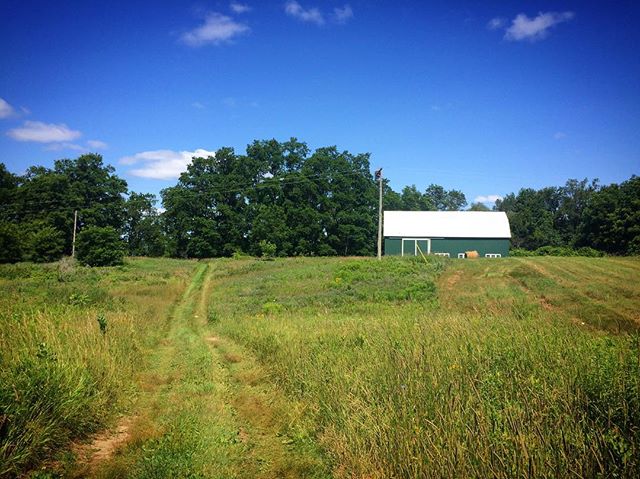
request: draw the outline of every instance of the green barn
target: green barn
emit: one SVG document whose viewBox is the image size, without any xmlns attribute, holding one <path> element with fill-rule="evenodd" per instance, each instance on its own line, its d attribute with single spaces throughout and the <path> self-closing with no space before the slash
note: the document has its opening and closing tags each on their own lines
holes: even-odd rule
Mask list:
<svg viewBox="0 0 640 479">
<path fill-rule="evenodd" d="M 504 212 L 448 211 L 385 211 L 383 216 L 384 232 L 384 255 L 414 256 L 421 254 L 431 254 L 455 258 L 464 258 L 467 251 L 477 251 L 480 257 L 495 258 L 508 256 L 511 235 L 508 218 Z"/>
</svg>

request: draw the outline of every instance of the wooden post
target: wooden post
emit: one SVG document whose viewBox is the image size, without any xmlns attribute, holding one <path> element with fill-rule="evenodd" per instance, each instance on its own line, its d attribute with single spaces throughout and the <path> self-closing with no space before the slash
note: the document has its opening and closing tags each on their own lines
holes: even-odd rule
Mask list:
<svg viewBox="0 0 640 479">
<path fill-rule="evenodd" d="M 75 209 L 74 216 L 74 224 L 73 231 L 72 250 L 72 258 L 76 257 L 75 256 L 75 243 L 76 239 L 77 219 L 77 215 L 78 211 L 76 210 Z"/>
</svg>

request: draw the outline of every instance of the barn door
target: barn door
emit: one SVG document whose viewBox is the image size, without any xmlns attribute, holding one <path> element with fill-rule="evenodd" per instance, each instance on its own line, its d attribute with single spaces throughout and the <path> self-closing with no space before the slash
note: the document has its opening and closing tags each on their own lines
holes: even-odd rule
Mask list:
<svg viewBox="0 0 640 479">
<path fill-rule="evenodd" d="M 421 240 L 417 240 L 416 243 L 416 254 L 420 256 L 420 252 L 424 255 L 426 255 L 430 253 L 429 240 L 427 239 L 423 239 Z"/>
<path fill-rule="evenodd" d="M 410 239 L 403 239 L 402 242 L 402 256 L 414 256 L 417 254 L 416 247 L 416 240 Z"/>
</svg>

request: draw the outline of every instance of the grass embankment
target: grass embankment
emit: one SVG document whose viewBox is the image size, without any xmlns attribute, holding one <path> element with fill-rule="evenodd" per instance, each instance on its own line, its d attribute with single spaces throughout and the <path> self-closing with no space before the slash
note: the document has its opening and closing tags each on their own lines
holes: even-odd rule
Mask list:
<svg viewBox="0 0 640 479">
<path fill-rule="evenodd" d="M 640 465 L 640 346 L 637 333 L 615 335 L 596 329 L 637 331 L 637 312 L 640 308 L 637 260 L 540 258 L 449 262 L 448 272 L 438 278 L 443 262 L 387 258 L 383 261 L 348 259 L 293 259 L 272 261 L 218 261 L 208 317 L 215 334 L 229 337 L 254 353 L 293 400 L 303 404 L 321 442 L 330 454 L 334 474 L 338 477 L 634 477 Z"/>
<path fill-rule="evenodd" d="M 182 293 L 191 276 L 195 263 L 188 261 L 132 259 L 125 266 L 114 268 L 93 268 L 73 267 L 67 262 L 48 265 L 21 264 L 0 266 L 0 476 L 11 476 L 29 469 L 44 460 L 51 460 L 72 441 L 111 424 L 117 415 L 129 407 L 137 391 L 136 374 L 147 365 L 147 352 L 166 334 L 169 312 Z"/>
</svg>

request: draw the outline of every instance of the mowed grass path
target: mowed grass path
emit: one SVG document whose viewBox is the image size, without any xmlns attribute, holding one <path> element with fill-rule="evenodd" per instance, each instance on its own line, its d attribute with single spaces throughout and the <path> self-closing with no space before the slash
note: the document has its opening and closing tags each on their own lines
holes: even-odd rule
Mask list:
<svg viewBox="0 0 640 479">
<path fill-rule="evenodd" d="M 206 309 L 212 271 L 218 263 L 204 263 L 199 266 L 191 283 L 174 313 L 168 335 L 154 354 L 151 370 L 144 374 L 143 383 L 145 392 L 139 403 L 129 434 L 128 444 L 109 460 L 84 472 L 96 477 L 175 478 L 269 478 L 328 477 L 328 471 L 313 441 L 309 439 L 302 445 L 293 446 L 287 434 L 303 430 L 295 409 L 268 381 L 264 370 L 241 348 L 228 339 L 217 337 L 207 330 Z"/>
<path fill-rule="evenodd" d="M 619 333 L 640 331 L 640 261 L 636 258 L 588 258 L 539 257 L 535 258 L 511 258 L 498 261 L 454 261 L 440 280 L 438 291 L 442 306 L 450 311 L 463 312 L 475 312 L 492 311 L 496 313 L 522 315 L 543 313 L 550 317 L 569 320 L 577 325 Z"/>
</svg>

